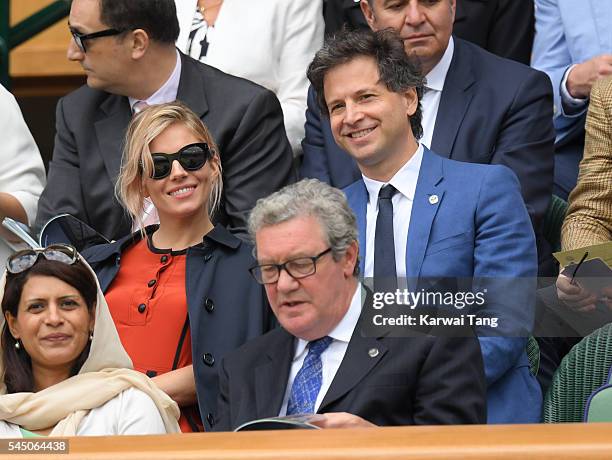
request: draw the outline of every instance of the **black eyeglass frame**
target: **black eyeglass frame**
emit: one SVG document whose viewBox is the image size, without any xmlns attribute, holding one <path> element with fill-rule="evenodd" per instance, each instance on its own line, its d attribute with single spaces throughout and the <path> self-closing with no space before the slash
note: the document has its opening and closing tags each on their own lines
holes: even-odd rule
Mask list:
<svg viewBox="0 0 612 460">
<path fill-rule="evenodd" d="M 307 257 L 300 257 L 289 260 L 281 264 L 264 264 L 256 265 L 250 268 L 249 271 L 253 277 L 258 283 L 263 285 L 276 283 L 280 277 L 281 270 L 284 269 L 293 279 L 302 279 L 313 275 L 316 273 L 317 265 L 317 261 L 323 256 L 331 252 L 333 248 L 329 247 L 315 256 Z M 301 273 L 295 274 L 291 272 L 290 264 L 291 264 L 301 260 L 303 261 L 308 260 L 312 262 L 312 271 L 305 274 Z M 261 267 L 276 267 L 276 276 L 273 281 L 263 281 Z"/>
<path fill-rule="evenodd" d="M 182 168 L 187 171 L 195 171 L 200 169 L 205 166 L 209 159 L 213 156 L 213 152 L 206 142 L 199 142 L 183 146 L 180 150 L 174 153 L 151 153 L 151 157 L 153 162 L 153 167 L 151 171 L 151 178 L 157 180 L 163 179 L 171 173 L 172 169 L 172 165 L 174 161 L 178 161 Z M 191 166 L 185 163 L 183 152 L 193 147 L 199 147 L 203 156 L 203 161 L 195 166 Z M 156 163 L 167 163 L 167 171 L 163 174 L 156 174 Z"/>
<path fill-rule="evenodd" d="M 27 271 L 35 265 L 41 255 L 47 260 L 60 262 L 71 266 L 79 260 L 79 255 L 77 249 L 73 246 L 65 244 L 53 244 L 45 248 L 29 249 L 25 249 L 17 252 L 8 257 L 6 263 L 6 268 L 7 272 L 15 275 Z M 55 257 L 51 254 L 54 252 L 58 252 L 66 256 L 68 259 L 63 259 Z M 24 264 L 17 266 L 16 264 L 19 259 L 25 260 Z M 28 256 L 34 256 L 29 259 L 24 259 Z"/>
<path fill-rule="evenodd" d="M 78 48 L 84 53 L 88 52 L 85 45 L 85 41 L 97 38 L 111 36 L 116 36 L 126 31 L 120 30 L 112 28 L 88 34 L 82 34 L 70 28 L 70 32 Z"/>
</svg>

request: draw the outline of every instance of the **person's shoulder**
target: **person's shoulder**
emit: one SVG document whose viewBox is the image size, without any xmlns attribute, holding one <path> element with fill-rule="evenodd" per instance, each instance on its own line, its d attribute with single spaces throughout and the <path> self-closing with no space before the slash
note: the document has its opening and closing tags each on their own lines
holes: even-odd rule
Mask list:
<svg viewBox="0 0 612 460">
<path fill-rule="evenodd" d="M 454 37 L 454 41 L 459 60 L 463 60 L 469 57 L 476 79 L 480 82 L 487 82 L 495 86 L 498 90 L 502 91 L 506 88 L 521 85 L 524 81 L 529 79 L 541 82 L 546 82 L 550 80 L 544 72 L 535 69 L 522 63 L 496 55 L 471 42 Z"/>
<path fill-rule="evenodd" d="M 82 85 L 82 86 L 72 91 L 64 96 L 60 99 L 65 105 L 69 104 L 78 107 L 82 107 L 93 106 L 97 107 L 105 100 L 110 97 L 122 97 L 120 96 L 113 95 L 107 92 L 91 88 L 86 85 Z"/>
<path fill-rule="evenodd" d="M 247 79 L 226 73 L 221 70 L 207 64 L 203 63 L 183 54 L 182 64 L 188 71 L 193 72 L 201 76 L 204 80 L 207 91 L 207 95 L 217 95 L 227 100 L 226 94 L 230 93 L 234 97 L 254 96 L 263 93 L 268 93 L 273 94 L 271 91 L 258 84 Z"/>
<path fill-rule="evenodd" d="M 456 178 L 463 182 L 469 179 L 469 183 L 473 185 L 480 182 L 494 178 L 504 181 L 509 180 L 517 180 L 514 172 L 506 166 L 497 164 L 487 164 L 464 162 L 442 157 L 433 152 L 429 151 L 432 156 L 429 161 L 439 161 L 443 169 L 445 178 Z"/>
</svg>

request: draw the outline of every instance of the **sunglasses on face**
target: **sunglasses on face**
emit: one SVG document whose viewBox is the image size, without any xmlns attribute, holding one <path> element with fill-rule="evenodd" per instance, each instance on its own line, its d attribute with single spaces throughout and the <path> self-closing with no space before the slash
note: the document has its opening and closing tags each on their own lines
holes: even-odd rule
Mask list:
<svg viewBox="0 0 612 460">
<path fill-rule="evenodd" d="M 107 29 L 100 31 L 88 34 L 82 34 L 72 29 L 69 30 L 71 34 L 77 47 L 84 53 L 86 53 L 86 49 L 85 42 L 89 40 L 102 37 L 113 36 L 123 33 L 124 32 L 116 29 Z"/>
<path fill-rule="evenodd" d="M 30 269 L 37 261 L 40 256 L 50 261 L 55 261 L 71 265 L 75 263 L 79 258 L 77 250 L 73 246 L 61 244 L 55 244 L 43 249 L 28 249 L 16 252 L 7 259 L 6 268 L 9 273 L 18 274 Z"/>
<path fill-rule="evenodd" d="M 151 179 L 162 179 L 168 176 L 172 169 L 172 165 L 175 160 L 178 161 L 182 168 L 187 171 L 193 171 L 198 170 L 203 167 L 212 155 L 212 152 L 207 143 L 202 142 L 187 145 L 181 148 L 178 152 L 169 154 L 165 153 L 152 153 L 153 167 Z"/>
</svg>

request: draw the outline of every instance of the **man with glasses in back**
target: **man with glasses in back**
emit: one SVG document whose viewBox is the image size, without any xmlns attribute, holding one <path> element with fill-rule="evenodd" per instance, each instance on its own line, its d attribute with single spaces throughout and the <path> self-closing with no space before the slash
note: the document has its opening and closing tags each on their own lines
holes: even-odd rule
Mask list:
<svg viewBox="0 0 612 460">
<path fill-rule="evenodd" d="M 309 413 L 324 414 L 316 423 L 324 428 L 383 426 L 391 425 L 484 423 L 486 418 L 484 377 L 480 349 L 474 337 L 390 337 L 381 329 L 365 335 L 361 285 L 358 281 L 358 237 L 356 220 L 342 192 L 315 179 L 308 179 L 286 187 L 257 203 L 249 218 L 249 231 L 256 244 L 257 265 L 250 270 L 256 280 L 264 285 L 272 309 L 281 327 L 253 340 L 225 357 L 220 367 L 220 394 L 216 430 L 225 431 L 257 418 Z"/>
<path fill-rule="evenodd" d="M 294 181 L 291 150 L 285 134 L 281 107 L 273 93 L 251 82 L 228 75 L 179 53 L 174 44 L 179 31 L 174 0 L 73 0 L 69 18 L 69 27 L 73 37 L 67 51 L 68 59 L 79 63 L 87 75 L 87 84 L 61 99 L 57 105 L 55 147 L 48 175 L 48 183 L 40 199 L 37 222 L 38 229 L 50 218 L 61 213 L 69 213 L 82 220 L 110 239 L 116 239 L 130 232 L 133 226 L 114 194 L 114 188 L 121 165 L 121 154 L 124 135 L 130 119 L 146 106 L 180 100 L 197 113 L 208 127 L 219 147 L 224 177 L 224 192 L 217 220 L 239 233 L 245 231 L 247 214 L 258 199 Z M 155 223 L 156 212 L 146 203 L 143 215 L 145 224 Z"/>
</svg>

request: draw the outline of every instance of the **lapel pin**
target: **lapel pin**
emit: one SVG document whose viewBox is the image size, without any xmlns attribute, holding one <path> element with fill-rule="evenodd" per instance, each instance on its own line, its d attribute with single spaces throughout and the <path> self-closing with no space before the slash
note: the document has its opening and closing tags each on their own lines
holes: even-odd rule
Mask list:
<svg viewBox="0 0 612 460">
<path fill-rule="evenodd" d="M 437 204 L 439 200 L 438 196 L 434 194 L 434 195 L 429 196 L 429 203 L 433 205 Z"/>
<path fill-rule="evenodd" d="M 371 358 L 374 358 L 379 355 L 379 350 L 376 348 L 373 348 L 369 349 L 368 353 Z"/>
</svg>

